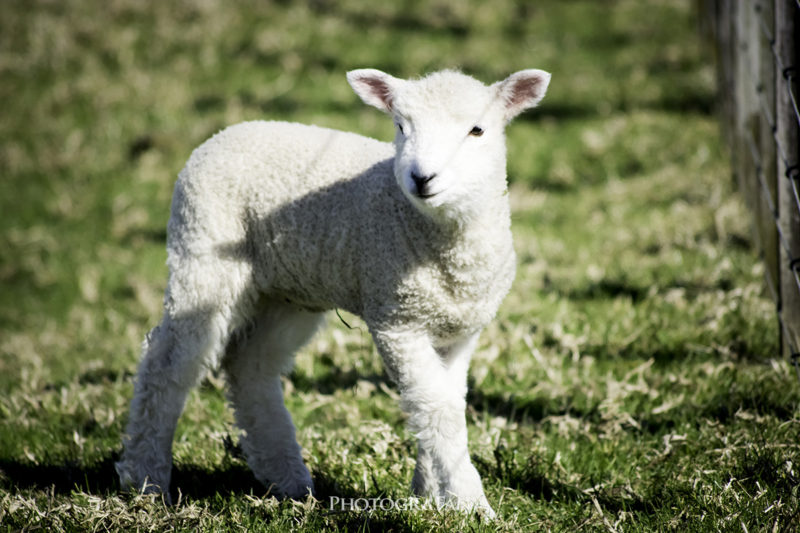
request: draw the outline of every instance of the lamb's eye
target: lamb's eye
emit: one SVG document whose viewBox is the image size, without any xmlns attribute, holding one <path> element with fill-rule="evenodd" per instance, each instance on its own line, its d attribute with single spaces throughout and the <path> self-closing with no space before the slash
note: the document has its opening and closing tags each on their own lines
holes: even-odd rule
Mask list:
<svg viewBox="0 0 800 533">
<path fill-rule="evenodd" d="M 399 123 L 396 124 L 398 129 L 401 134 L 404 134 L 404 131 L 402 125 Z"/>
<path fill-rule="evenodd" d="M 469 135 L 477 137 L 479 137 L 483 135 L 484 131 L 481 127 L 477 126 L 474 126 L 469 133 Z"/>
</svg>

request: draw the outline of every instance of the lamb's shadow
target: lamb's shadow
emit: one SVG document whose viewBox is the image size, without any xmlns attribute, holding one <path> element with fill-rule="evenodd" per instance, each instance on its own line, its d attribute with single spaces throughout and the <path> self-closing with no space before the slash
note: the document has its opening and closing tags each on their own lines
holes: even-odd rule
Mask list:
<svg viewBox="0 0 800 533">
<path fill-rule="evenodd" d="M 339 180 L 286 201 L 280 202 L 280 194 L 273 191 L 258 192 L 253 202 L 267 209 L 270 203 L 278 204 L 266 213 L 248 220 L 244 239 L 216 245 L 215 252 L 222 261 L 250 262 L 255 284 L 271 296 L 315 310 L 329 310 L 339 308 L 363 317 L 365 307 L 375 302 L 391 301 L 400 285 L 420 262 L 434 261 L 433 252 L 424 242 L 441 234 L 442 229 L 411 205 L 398 186 L 393 175 L 393 158 L 378 162 L 355 177 Z M 299 174 L 297 180 L 324 181 L 325 167 L 331 164 L 326 160 L 336 147 L 336 141 L 331 139 L 320 146 L 315 157 Z M 377 265 L 370 262 L 371 257 L 392 258 Z M 381 226 L 382 230 L 374 234 L 365 228 Z M 372 314 L 378 305 L 372 305 Z"/>
<path fill-rule="evenodd" d="M 377 387 L 383 386 L 393 386 L 392 382 L 386 374 L 373 372 L 369 373 L 360 372 L 353 368 L 344 370 L 334 366 L 329 368 L 323 376 L 311 377 L 299 371 L 294 371 L 289 377 L 294 389 L 303 392 L 316 392 L 320 394 L 330 395 L 339 390 L 349 390 L 354 388 L 361 382 L 368 382 Z"/>
<path fill-rule="evenodd" d="M 580 408 L 574 405 L 554 406 L 553 398 L 537 397 L 532 398 L 508 396 L 495 392 L 485 392 L 481 389 L 473 386 L 470 382 L 467 395 L 467 404 L 477 412 L 484 412 L 492 416 L 499 416 L 518 423 L 538 423 L 550 416 L 559 416 L 568 415 L 575 418 L 595 421 L 600 419 L 599 405 L 588 406 L 584 408 Z"/>
<path fill-rule="evenodd" d="M 56 494 L 68 494 L 77 489 L 96 494 L 104 494 L 118 490 L 119 486 L 112 456 L 108 456 L 90 466 L 69 462 L 50 464 L 34 464 L 27 462 L 6 459 L 0 460 L 0 485 L 9 485 L 17 489 L 28 489 L 51 490 Z"/>
<path fill-rule="evenodd" d="M 0 460 L 0 487 L 12 490 L 36 490 L 49 492 L 55 495 L 68 496 L 76 491 L 101 496 L 120 494 L 120 487 L 114 465 L 116 457 L 110 455 L 90 466 L 70 462 L 46 464 L 36 464 L 13 460 Z M 223 462 L 215 468 L 204 468 L 193 465 L 173 466 L 170 494 L 173 502 L 186 498 L 201 500 L 213 498 L 221 494 L 240 495 L 269 496 L 269 490 L 257 480 L 244 461 L 227 456 Z M 330 497 L 350 498 L 383 497 L 383 490 L 368 493 L 357 490 L 343 490 L 335 479 L 316 469 L 313 474 L 317 499 L 326 503 Z"/>
<path fill-rule="evenodd" d="M 110 455 L 89 466 L 71 462 L 40 464 L 11 460 L 0 460 L 0 485 L 16 490 L 34 489 L 51 492 L 57 495 L 68 495 L 76 491 L 99 495 L 107 495 L 121 492 L 114 464 L 117 459 L 114 455 Z M 196 499 L 206 499 L 220 493 L 264 495 L 268 492 L 265 487 L 255 479 L 251 471 L 243 461 L 227 458 L 215 468 L 203 468 L 192 465 L 173 466 L 172 472 L 171 495 L 173 501 L 177 501 L 179 495 Z"/>
</svg>

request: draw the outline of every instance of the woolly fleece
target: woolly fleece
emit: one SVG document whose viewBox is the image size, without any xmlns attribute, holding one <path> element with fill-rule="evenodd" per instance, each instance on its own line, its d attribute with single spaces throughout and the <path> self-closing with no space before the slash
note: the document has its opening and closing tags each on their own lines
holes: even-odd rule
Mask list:
<svg viewBox="0 0 800 533">
<path fill-rule="evenodd" d="M 279 374 L 291 366 L 292 355 L 316 331 L 324 311 L 340 307 L 364 318 L 389 373 L 400 388 L 402 406 L 420 443 L 412 487 L 416 493 L 462 509 L 477 508 L 493 517 L 477 472 L 469 459 L 464 416 L 467 368 L 480 331 L 488 324 L 511 285 L 515 268 L 505 170 L 504 125 L 516 114 L 539 103 L 549 82 L 549 74 L 535 70 L 521 71 L 489 87 L 468 76 L 447 70 L 418 80 L 401 80 L 372 69 L 348 72 L 348 80 L 363 101 L 391 115 L 398 127 L 394 145 L 336 130 L 283 122 L 248 122 L 229 127 L 197 148 L 180 174 L 174 191 L 167 241 L 169 276 L 163 321 L 145 339 L 122 457 L 116 467 L 123 486 L 167 492 L 170 480 L 172 437 L 187 394 L 207 368 L 224 365 L 246 457 L 256 476 L 277 494 L 298 497 L 313 491 L 313 483 L 302 459 L 291 418 L 283 403 Z"/>
</svg>

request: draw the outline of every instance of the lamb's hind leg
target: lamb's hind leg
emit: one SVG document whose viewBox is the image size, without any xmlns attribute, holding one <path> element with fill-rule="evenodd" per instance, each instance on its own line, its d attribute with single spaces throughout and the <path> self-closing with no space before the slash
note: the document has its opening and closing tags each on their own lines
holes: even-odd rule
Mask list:
<svg viewBox="0 0 800 533">
<path fill-rule="evenodd" d="M 232 346 L 224 362 L 229 382 L 230 398 L 234 406 L 237 423 L 244 432 L 241 438 L 241 445 L 249 465 L 257 478 L 279 496 L 301 498 L 313 491 L 313 484 L 308 470 L 303 461 L 291 417 L 284 404 L 279 374 L 289 369 L 295 352 L 312 336 L 321 322 L 321 314 L 305 311 L 287 304 L 270 304 L 259 316 L 250 334 Z"/>
<path fill-rule="evenodd" d="M 189 392 L 208 368 L 216 367 L 227 344 L 231 332 L 247 313 L 251 301 L 249 267 L 246 263 L 218 261 L 209 255 L 188 256 L 173 251 L 170 255 L 170 275 L 165 301 L 165 314 L 160 324 L 151 331 L 144 343 L 142 360 L 138 370 L 121 459 L 116 466 L 122 487 L 168 494 L 172 462 L 171 453 L 174 431 Z M 178 237 L 172 237 L 173 246 L 179 250 Z"/>
<path fill-rule="evenodd" d="M 160 324 L 150 332 L 143 345 L 143 357 L 138 370 L 121 459 L 116 465 L 122 487 L 149 492 L 162 492 L 168 497 L 172 463 L 171 450 L 175 428 L 189 392 L 201 377 L 209 361 L 217 358 L 226 340 L 223 333 L 228 328 L 224 313 L 200 310 L 196 312 L 174 316 L 167 313 Z"/>
</svg>

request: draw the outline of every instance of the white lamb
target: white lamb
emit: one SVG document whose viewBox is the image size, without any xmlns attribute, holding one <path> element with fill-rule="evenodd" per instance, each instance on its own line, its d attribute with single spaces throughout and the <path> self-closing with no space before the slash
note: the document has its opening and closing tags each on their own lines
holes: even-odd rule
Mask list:
<svg viewBox="0 0 800 533">
<path fill-rule="evenodd" d="M 208 367 L 224 366 L 238 425 L 244 430 L 240 444 L 256 477 L 278 494 L 298 499 L 314 489 L 295 437 L 295 429 L 283 401 L 280 374 L 290 367 L 293 355 L 317 329 L 324 311 L 339 307 L 362 317 L 402 398 L 401 405 L 418 440 L 418 457 L 412 483 L 413 492 L 444 504 L 494 515 L 468 453 L 465 405 L 467 369 L 480 332 L 491 321 L 513 280 L 515 269 L 507 191 L 504 127 L 517 114 L 536 105 L 544 96 L 551 75 L 541 70 L 524 70 L 488 87 L 461 72 L 442 71 L 417 80 L 400 80 L 373 68 L 348 72 L 348 82 L 363 101 L 391 115 L 397 125 L 394 146 L 355 134 L 290 123 L 256 121 L 239 124 L 220 132 L 194 151 L 176 184 L 168 227 L 168 283 L 163 320 L 145 339 L 121 460 L 116 466 L 123 487 L 167 492 L 170 481 L 172 439 L 188 393 Z"/>
</svg>

